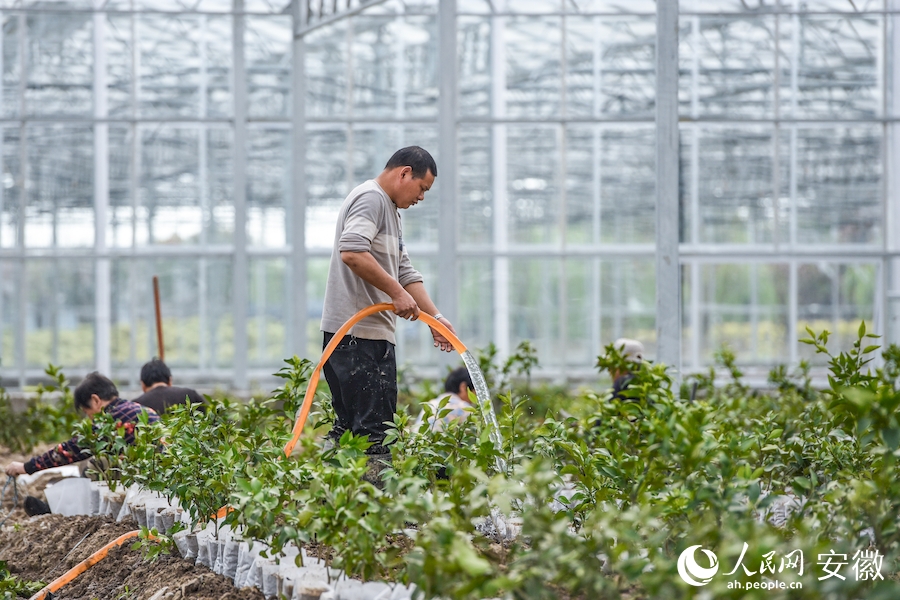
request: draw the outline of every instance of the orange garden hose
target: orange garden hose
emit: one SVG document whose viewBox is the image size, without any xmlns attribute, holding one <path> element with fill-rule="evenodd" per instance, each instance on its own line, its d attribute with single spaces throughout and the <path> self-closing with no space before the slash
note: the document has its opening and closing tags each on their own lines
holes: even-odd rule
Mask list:
<svg viewBox="0 0 900 600">
<path fill-rule="evenodd" d="M 139 536 L 140 530 L 124 534 L 107 544 L 58 578 L 43 588 L 28 600 L 44 600 L 49 594 L 57 591 L 106 557 L 111 549 L 120 546 L 130 539 Z M 148 539 L 157 539 L 151 533 Z"/>
<path fill-rule="evenodd" d="M 285 456 L 290 456 L 306 423 L 316 391 L 321 370 L 334 350 L 353 325 L 366 317 L 379 312 L 395 309 L 392 303 L 382 303 L 370 306 L 358 312 L 339 329 L 324 350 L 321 359 L 311 374 L 307 390 L 298 416 L 294 425 L 292 438 L 284 448 Z M 49 594 L 57 591 L 106 557 L 111 549 L 122 545 L 128 540 L 138 536 L 141 532 L 137 530 L 125 534 L 112 541 L 32 596 L 29 600 L 44 600 Z M 442 334 L 461 355 L 468 349 L 447 327 L 430 315 L 420 311 L 419 319 Z M 215 518 L 222 518 L 234 509 L 226 505 L 217 511 Z M 149 539 L 156 539 L 156 536 L 150 535 Z"/>
<path fill-rule="evenodd" d="M 300 410 L 294 425 L 291 439 L 284 448 L 285 455 L 290 456 L 301 434 L 307 420 L 318 385 L 321 370 L 337 346 L 350 329 L 362 319 L 376 313 L 395 309 L 392 303 L 382 303 L 372 305 L 358 312 L 340 327 L 325 348 L 319 362 L 311 374 L 307 390 Z M 444 325 L 427 313 L 419 312 L 419 319 L 442 334 L 451 344 L 458 353 L 462 354 L 467 351 L 466 346 Z"/>
</svg>

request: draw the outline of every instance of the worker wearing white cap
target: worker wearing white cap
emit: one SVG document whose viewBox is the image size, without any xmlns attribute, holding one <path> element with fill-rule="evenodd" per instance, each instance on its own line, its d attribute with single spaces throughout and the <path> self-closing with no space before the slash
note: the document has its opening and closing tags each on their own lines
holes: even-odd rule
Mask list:
<svg viewBox="0 0 900 600">
<path fill-rule="evenodd" d="M 642 343 L 636 340 L 627 338 L 618 338 L 613 345 L 622 356 L 634 364 L 636 369 L 639 367 L 643 360 L 644 347 Z M 613 397 L 620 399 L 627 399 L 623 392 L 634 378 L 634 374 L 630 371 L 617 371 L 611 372 L 613 379 Z"/>
</svg>

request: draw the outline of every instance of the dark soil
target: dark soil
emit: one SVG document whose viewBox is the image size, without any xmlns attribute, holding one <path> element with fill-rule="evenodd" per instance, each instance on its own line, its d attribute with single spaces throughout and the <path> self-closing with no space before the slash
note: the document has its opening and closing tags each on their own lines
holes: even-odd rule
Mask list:
<svg viewBox="0 0 900 600">
<path fill-rule="evenodd" d="M 60 590 L 53 598 L 60 600 L 147 600 L 152 597 L 156 600 L 178 600 L 182 598 L 245 600 L 264 600 L 261 592 L 255 588 L 235 589 L 231 580 L 216 574 L 207 568 L 173 555 L 163 555 L 154 563 L 145 562 L 140 550 L 130 550 L 131 542 L 126 542 L 123 546 L 112 550 L 106 558 Z M 138 528 L 132 519 L 118 523 L 108 517 L 44 515 L 20 520 L 0 530 L 0 559 L 8 562 L 11 573 L 25 580 L 50 582 L 118 536 Z"/>
<path fill-rule="evenodd" d="M 5 522 L 8 524 L 28 518 L 23 509 L 24 498 L 28 495 L 35 496 L 44 500 L 44 489 L 49 485 L 60 479 L 58 475 L 49 474 L 46 476 L 38 478 L 35 482 L 27 486 L 20 484 L 16 485 L 18 493 L 18 506 L 14 508 L 15 502 L 14 491 L 16 491 L 11 482 L 6 488 L 0 508 L 0 521 L 3 521 L 9 514 L 9 519 Z M 35 447 L 31 454 L 14 453 L 0 446 L 0 491 L 8 481 L 4 470 L 8 464 L 13 461 L 25 462 L 34 456 L 42 453 L 52 448 L 55 444 L 43 444 Z"/>
<path fill-rule="evenodd" d="M 51 582 L 109 542 L 123 534 L 136 530 L 138 525 L 131 519 L 118 523 L 109 517 L 47 515 L 28 517 L 23 510 L 24 496 L 31 495 L 44 500 L 44 489 L 50 484 L 59 480 L 59 476 L 46 476 L 27 486 L 18 484 L 18 506 L 13 509 L 13 487 L 8 485 L 0 510 L 0 522 L 10 515 L 0 530 L 0 561 L 7 561 L 11 573 L 27 581 Z M 214 573 L 208 568 L 180 558 L 174 549 L 174 555 L 162 555 L 153 563 L 144 561 L 140 550 L 131 550 L 130 540 L 52 596 L 56 600 L 177 600 L 184 598 L 227 600 L 263 600 L 263 594 L 256 588 L 235 589 L 231 580 Z M 44 444 L 28 454 L 14 453 L 0 446 L 0 490 L 7 481 L 3 471 L 10 461 L 24 461 L 51 448 L 54 444 Z M 333 559 L 333 549 L 313 543 L 306 548 L 310 555 Z"/>
</svg>

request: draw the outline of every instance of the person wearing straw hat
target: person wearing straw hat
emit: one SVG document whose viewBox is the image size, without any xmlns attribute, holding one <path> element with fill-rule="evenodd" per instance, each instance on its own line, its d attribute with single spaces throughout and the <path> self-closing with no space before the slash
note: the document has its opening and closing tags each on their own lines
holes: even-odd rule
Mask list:
<svg viewBox="0 0 900 600">
<path fill-rule="evenodd" d="M 380 484 L 382 470 L 390 465 L 390 449 L 383 444 L 388 429 L 384 422 L 393 420 L 397 403 L 397 373 L 395 351 L 396 316 L 414 321 L 423 310 L 454 332 L 450 322 L 440 314 L 425 288 L 422 275 L 413 267 L 403 241 L 400 210 L 409 208 L 423 201 L 437 174 L 436 162 L 427 151 L 416 145 L 395 151 L 378 177 L 354 188 L 343 202 L 338 217 L 326 287 L 321 326 L 324 348 L 343 324 L 359 310 L 376 303 L 393 303 L 394 311 L 374 314 L 358 322 L 339 343 L 322 369 L 331 391 L 336 420 L 328 437 L 331 445 L 337 444 L 346 430 L 369 439 L 369 470 L 365 476 L 369 482 Z M 431 329 L 435 347 L 450 352 L 453 346 L 442 334 Z"/>
</svg>

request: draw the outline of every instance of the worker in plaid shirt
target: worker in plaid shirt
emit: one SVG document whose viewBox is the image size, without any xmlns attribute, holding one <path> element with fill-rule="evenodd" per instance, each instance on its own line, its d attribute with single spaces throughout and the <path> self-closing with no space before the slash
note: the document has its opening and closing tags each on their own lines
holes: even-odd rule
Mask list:
<svg viewBox="0 0 900 600">
<path fill-rule="evenodd" d="M 134 428 L 141 412 L 147 412 L 151 423 L 159 420 L 159 416 L 154 410 L 120 398 L 117 388 L 111 380 L 96 371 L 86 376 L 74 391 L 75 406 L 90 418 L 102 412 L 110 414 L 123 429 L 125 441 L 131 445 L 134 441 Z M 13 461 L 6 468 L 6 475 L 11 476 L 29 474 L 53 467 L 71 464 L 91 457 L 79 447 L 77 437 L 68 441 L 60 444 L 42 455 L 33 457 L 25 463 Z"/>
</svg>

